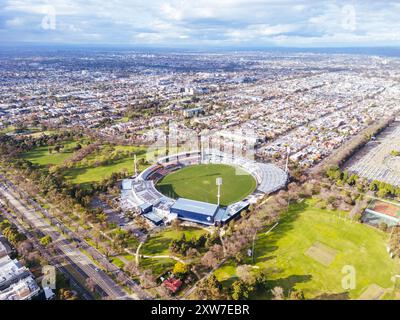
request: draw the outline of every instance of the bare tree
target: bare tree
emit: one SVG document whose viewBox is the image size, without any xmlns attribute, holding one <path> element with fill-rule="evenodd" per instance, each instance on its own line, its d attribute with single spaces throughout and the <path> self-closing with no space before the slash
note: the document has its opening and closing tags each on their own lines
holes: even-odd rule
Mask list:
<svg viewBox="0 0 400 320">
<path fill-rule="evenodd" d="M 94 279 L 88 278 L 87 278 L 85 282 L 85 284 L 87 288 L 90 292 L 95 292 L 95 287 L 96 285 L 94 281 L 92 280 Z"/>
<path fill-rule="evenodd" d="M 273 296 L 273 300 L 283 300 L 284 298 L 284 291 L 282 287 L 276 286 L 278 287 L 274 287 L 271 291 L 271 292 Z"/>
<path fill-rule="evenodd" d="M 124 270 L 130 274 L 130 275 L 134 276 L 138 275 L 139 271 L 139 270 L 138 266 L 137 266 L 135 261 L 131 260 L 133 261 L 130 261 L 125 265 Z"/>
</svg>

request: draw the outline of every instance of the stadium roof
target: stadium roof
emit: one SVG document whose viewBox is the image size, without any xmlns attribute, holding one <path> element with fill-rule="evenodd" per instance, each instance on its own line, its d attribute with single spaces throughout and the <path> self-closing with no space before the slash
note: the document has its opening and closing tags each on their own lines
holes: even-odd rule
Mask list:
<svg viewBox="0 0 400 320">
<path fill-rule="evenodd" d="M 219 208 L 219 209 L 215 217 L 215 221 L 219 222 L 224 223 L 237 215 L 249 206 L 249 203 L 245 201 L 241 201 L 236 203 L 235 203 L 225 208 Z"/>
<path fill-rule="evenodd" d="M 144 218 L 145 217 L 152 222 L 157 225 L 161 223 L 163 220 L 164 219 L 155 213 L 151 212 L 150 212 L 148 213 L 143 214 Z"/>
<path fill-rule="evenodd" d="M 122 181 L 122 189 L 124 190 L 128 190 L 132 189 L 132 184 L 133 180 L 131 179 L 125 179 L 123 180 Z"/>
<path fill-rule="evenodd" d="M 207 216 L 214 217 L 218 209 L 218 205 L 187 199 L 183 198 L 179 198 L 171 208 L 172 209 L 179 210 L 188 211 Z"/>
</svg>

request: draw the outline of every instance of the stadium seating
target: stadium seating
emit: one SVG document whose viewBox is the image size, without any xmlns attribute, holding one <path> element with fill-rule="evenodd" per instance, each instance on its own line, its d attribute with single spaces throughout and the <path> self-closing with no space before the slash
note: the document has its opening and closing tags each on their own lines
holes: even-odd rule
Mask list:
<svg viewBox="0 0 400 320">
<path fill-rule="evenodd" d="M 128 205 L 136 204 L 137 207 L 144 203 L 149 203 L 156 207 L 161 212 L 167 212 L 170 207 L 174 204 L 175 200 L 169 198 L 159 192 L 155 186 L 162 178 L 169 174 L 186 166 L 196 165 L 202 163 L 207 164 L 212 163 L 219 164 L 223 163 L 229 165 L 241 168 L 255 177 L 258 187 L 254 193 L 254 197 L 258 197 L 263 194 L 268 194 L 276 191 L 285 186 L 287 179 L 286 173 L 275 165 L 260 163 L 242 157 L 229 155 L 217 150 L 206 150 L 201 156 L 198 152 L 182 153 L 177 156 L 169 156 L 168 161 L 172 158 L 177 161 L 171 162 L 167 162 L 167 157 L 159 159 L 158 163 L 144 170 L 137 178 L 132 181 L 132 188 L 131 192 L 127 191 L 121 197 L 121 201 Z M 238 208 L 243 207 L 245 202 L 239 201 L 238 203 L 230 205 L 227 212 L 227 217 Z"/>
</svg>

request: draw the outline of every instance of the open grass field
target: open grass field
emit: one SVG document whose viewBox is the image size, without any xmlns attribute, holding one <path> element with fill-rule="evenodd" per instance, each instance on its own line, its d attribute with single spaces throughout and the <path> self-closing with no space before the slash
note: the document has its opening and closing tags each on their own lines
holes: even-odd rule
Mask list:
<svg viewBox="0 0 400 320">
<path fill-rule="evenodd" d="M 370 296 L 369 288 L 384 288 L 386 296 L 395 293 L 390 291 L 393 287 L 392 277 L 400 272 L 399 262 L 390 258 L 386 250 L 388 234 L 369 226 L 343 219 L 346 213 L 342 212 L 333 212 L 315 207 L 313 200 L 291 205 L 289 212 L 281 220 L 279 225 L 268 235 L 260 234 L 256 240 L 255 253 L 255 264 L 261 270 L 266 270 L 270 279 L 264 289 L 254 293 L 251 299 L 271 299 L 270 289 L 277 286 L 284 288 L 286 294 L 293 289 L 302 289 L 307 299 L 358 299 L 363 295 Z M 236 268 L 234 262 L 229 262 L 216 271 L 216 275 L 228 287 L 236 278 Z M 347 265 L 354 266 L 356 273 L 356 289 L 347 290 L 342 287 L 342 279 L 346 274 L 342 273 L 342 268 Z M 246 263 L 253 264 L 250 258 Z"/>
<path fill-rule="evenodd" d="M 100 160 L 104 157 L 109 155 L 113 152 L 134 152 L 138 153 L 137 159 L 139 160 L 145 157 L 145 147 L 127 146 L 115 146 L 111 151 L 107 148 L 102 148 L 99 152 L 89 155 L 85 158 L 86 162 L 79 163 L 75 166 L 65 171 L 65 176 L 71 183 L 85 185 L 94 182 L 99 182 L 111 176 L 115 172 L 120 172 L 124 170 L 133 175 L 134 167 L 134 161 L 132 156 L 126 155 L 120 159 L 114 160 L 107 164 L 96 165 L 96 161 Z M 141 170 L 147 166 L 138 165 L 138 169 Z"/>
<path fill-rule="evenodd" d="M 150 269 L 156 277 L 158 277 L 162 275 L 169 270 L 171 270 L 174 266 L 176 262 L 175 260 L 168 258 L 154 259 L 146 258 L 140 260 L 140 266 L 144 269 Z"/>
<path fill-rule="evenodd" d="M 228 165 L 220 164 L 205 164 L 186 167 L 178 171 L 172 173 L 163 178 L 156 186 L 159 191 L 168 196 L 174 198 L 185 198 L 217 204 L 217 193 L 216 178 L 222 177 L 223 183 L 221 190 L 221 205 L 227 205 L 241 200 L 254 191 L 256 187 L 256 182 L 253 176 L 243 170 Z"/>
<path fill-rule="evenodd" d="M 22 158 L 26 159 L 33 163 L 44 167 L 53 165 L 57 165 L 61 164 L 70 157 L 71 157 L 74 151 L 75 150 L 72 149 L 76 147 L 77 143 L 73 141 L 63 144 L 64 148 L 59 152 L 54 152 L 50 153 L 47 146 L 39 147 L 32 150 L 24 154 L 23 154 Z"/>
<path fill-rule="evenodd" d="M 93 182 L 99 182 L 111 176 L 115 172 L 120 172 L 124 170 L 133 175 L 134 167 L 134 162 L 131 153 L 136 153 L 138 161 L 146 156 L 146 148 L 139 146 L 114 146 L 104 145 L 98 151 L 88 155 L 81 161 L 77 163 L 72 167 L 64 170 L 64 177 L 72 183 L 77 184 L 88 185 Z M 75 141 L 63 143 L 64 148 L 59 152 L 54 151 L 50 154 L 48 146 L 38 147 L 24 154 L 23 158 L 43 167 L 47 167 L 56 165 L 60 165 L 73 156 L 74 149 L 78 143 Z M 102 164 L 101 161 L 116 154 L 123 154 L 123 156 L 114 160 L 110 160 L 107 164 Z M 142 170 L 149 165 L 139 164 L 137 169 Z"/>
</svg>

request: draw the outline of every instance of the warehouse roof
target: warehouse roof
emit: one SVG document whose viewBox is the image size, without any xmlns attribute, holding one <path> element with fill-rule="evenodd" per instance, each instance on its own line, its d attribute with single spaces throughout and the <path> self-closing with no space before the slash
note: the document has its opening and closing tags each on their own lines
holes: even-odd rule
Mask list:
<svg viewBox="0 0 400 320">
<path fill-rule="evenodd" d="M 183 198 L 179 198 L 171 208 L 172 209 L 178 210 L 187 211 L 208 216 L 214 217 L 219 207 L 217 205 L 204 202 L 197 201 Z"/>
</svg>

